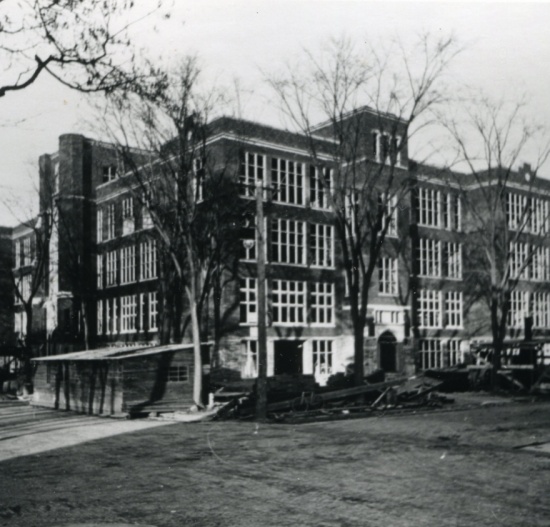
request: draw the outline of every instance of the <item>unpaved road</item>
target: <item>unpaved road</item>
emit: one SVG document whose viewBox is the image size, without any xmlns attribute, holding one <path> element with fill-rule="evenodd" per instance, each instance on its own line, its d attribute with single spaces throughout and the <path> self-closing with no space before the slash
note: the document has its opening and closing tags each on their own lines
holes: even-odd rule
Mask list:
<svg viewBox="0 0 550 527">
<path fill-rule="evenodd" d="M 0 525 L 33 527 L 96 522 L 165 526 L 338 527 L 395 527 L 550 526 L 550 457 L 546 452 L 514 448 L 523 445 L 550 442 L 550 402 L 528 404 L 514 403 L 447 412 L 435 412 L 300 425 L 260 425 L 244 422 L 163 425 L 156 421 L 118 421 L 51 412 L 31 414 L 30 408 L 0 403 L 0 453 L 10 450 L 9 459 L 0 462 Z M 87 439 L 87 430 L 96 430 Z"/>
</svg>

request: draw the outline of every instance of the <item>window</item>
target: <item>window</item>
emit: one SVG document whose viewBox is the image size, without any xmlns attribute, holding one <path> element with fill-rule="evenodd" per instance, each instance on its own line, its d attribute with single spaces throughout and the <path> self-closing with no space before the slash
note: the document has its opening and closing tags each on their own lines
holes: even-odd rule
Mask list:
<svg viewBox="0 0 550 527">
<path fill-rule="evenodd" d="M 145 206 L 142 206 L 142 229 L 151 229 L 154 227 L 154 223 L 151 214 L 150 210 Z"/>
<path fill-rule="evenodd" d="M 145 280 L 153 279 L 157 277 L 157 263 L 156 240 L 148 240 L 150 241 L 140 243 L 140 280 L 144 281 Z"/>
<path fill-rule="evenodd" d="M 122 204 L 123 218 L 123 235 L 127 235 L 133 233 L 135 229 L 135 223 L 134 212 L 133 199 L 134 198 L 130 197 L 123 200 Z"/>
<path fill-rule="evenodd" d="M 313 369 L 314 375 L 333 374 L 333 357 L 332 340 L 316 340 L 312 340 Z"/>
<path fill-rule="evenodd" d="M 125 284 L 135 282 L 135 246 L 123 247 L 125 248 L 120 249 L 120 264 L 121 272 L 120 283 Z"/>
<path fill-rule="evenodd" d="M 97 254 L 97 289 L 102 289 L 104 284 L 104 272 L 103 259 L 103 255 L 99 254 L 98 256 Z"/>
<path fill-rule="evenodd" d="M 360 217 L 359 194 L 358 190 L 352 190 L 347 193 L 344 200 L 345 204 L 345 209 L 344 209 L 346 224 L 349 225 L 349 232 L 346 232 L 346 236 L 355 236 L 357 232 L 357 224 L 360 223 Z"/>
<path fill-rule="evenodd" d="M 273 262 L 278 263 L 301 265 L 305 265 L 304 246 L 304 231 L 305 223 L 291 220 L 278 219 L 274 219 L 272 223 L 272 256 Z"/>
<path fill-rule="evenodd" d="M 121 297 L 121 333 L 131 333 L 135 332 L 136 328 L 136 308 L 137 300 L 136 295 L 130 295 Z"/>
<path fill-rule="evenodd" d="M 383 257 L 379 261 L 379 293 L 386 295 L 397 295 L 398 291 L 397 258 Z"/>
<path fill-rule="evenodd" d="M 422 226 L 433 227 L 440 227 L 440 205 L 441 195 L 439 191 L 425 188 L 420 188 L 418 191 L 418 224 Z"/>
<path fill-rule="evenodd" d="M 439 291 L 431 290 L 424 290 L 419 290 L 418 299 L 418 324 L 420 328 L 441 328 L 441 295 Z"/>
<path fill-rule="evenodd" d="M 104 331 L 103 322 L 104 321 L 103 314 L 103 300 L 98 300 L 97 303 L 97 335 L 102 335 Z"/>
<path fill-rule="evenodd" d="M 441 341 L 438 339 L 421 339 L 419 343 L 421 362 L 421 369 L 431 369 L 443 367 L 443 356 L 441 348 Z"/>
<path fill-rule="evenodd" d="M 195 202 L 197 203 L 201 202 L 204 198 L 205 170 L 205 163 L 203 158 L 193 158 L 193 177 L 192 181 L 193 197 Z"/>
<path fill-rule="evenodd" d="M 383 226 L 386 230 L 386 236 L 397 236 L 397 224 L 396 220 L 397 210 L 397 195 L 389 196 L 385 194 L 380 194 L 378 200 L 379 207 L 381 207 L 383 216 Z"/>
<path fill-rule="evenodd" d="M 102 182 L 105 183 L 112 181 L 114 181 L 117 177 L 117 166 L 115 165 L 107 165 L 102 168 Z"/>
<path fill-rule="evenodd" d="M 462 341 L 458 339 L 449 339 L 448 344 L 449 366 L 453 366 L 462 362 L 462 354 L 461 347 Z"/>
<path fill-rule="evenodd" d="M 527 201 L 526 196 L 514 193 L 506 193 L 506 214 L 508 227 L 513 230 L 520 230 L 525 226 Z"/>
<path fill-rule="evenodd" d="M 317 224 L 309 224 L 309 243 L 310 265 L 327 268 L 328 267 L 333 267 L 333 250 L 334 244 L 333 227 L 329 225 Z"/>
<path fill-rule="evenodd" d="M 279 325 L 296 325 L 305 323 L 306 299 L 306 286 L 305 282 L 281 280 L 274 280 L 272 294 L 273 316 L 273 323 Z"/>
<path fill-rule="evenodd" d="M 372 136 L 372 154 L 376 161 L 380 163 L 386 163 L 389 161 L 390 163 L 401 164 L 401 138 L 398 136 L 392 135 L 388 132 L 373 131 Z"/>
<path fill-rule="evenodd" d="M 30 299 L 32 291 L 31 287 L 32 283 L 31 281 L 32 277 L 29 273 L 28 275 L 21 276 L 18 283 L 17 287 L 20 294 L 24 302 L 28 302 Z M 21 304 L 21 299 L 17 298 L 15 300 L 17 304 Z"/>
<path fill-rule="evenodd" d="M 117 251 L 111 251 L 106 253 L 106 287 L 117 285 Z"/>
<path fill-rule="evenodd" d="M 254 261 L 256 258 L 256 216 L 251 214 L 249 215 L 243 216 L 240 234 L 241 241 L 240 250 L 240 258 L 243 260 Z"/>
<path fill-rule="evenodd" d="M 533 326 L 537 328 L 550 328 L 550 293 L 538 292 L 536 293 L 532 293 L 532 308 L 531 310 L 533 314 Z"/>
<path fill-rule="evenodd" d="M 257 347 L 257 341 L 248 340 L 243 342 L 244 347 L 245 359 L 245 364 L 243 374 L 243 378 L 256 378 L 258 374 L 258 367 L 257 360 L 258 356 Z"/>
<path fill-rule="evenodd" d="M 333 184 L 333 170 L 325 167 L 321 168 L 309 166 L 309 173 L 310 206 L 317 209 L 328 210 L 330 209 L 330 195 Z"/>
<path fill-rule="evenodd" d="M 441 242 L 437 240 L 420 238 L 418 241 L 418 249 L 417 253 L 418 259 L 418 265 L 419 275 L 425 277 L 432 277 L 439 278 L 441 275 Z"/>
<path fill-rule="evenodd" d="M 448 328 L 462 328 L 463 320 L 463 303 L 462 292 L 445 292 L 445 315 L 446 321 L 445 326 Z"/>
<path fill-rule="evenodd" d="M 189 374 L 189 365 L 173 365 L 168 367 L 168 373 L 167 382 L 189 382 L 190 377 Z"/>
<path fill-rule="evenodd" d="M 115 238 L 115 204 L 109 204 L 106 209 L 107 217 L 106 215 L 107 229 L 105 240 L 109 240 Z"/>
<path fill-rule="evenodd" d="M 241 166 L 239 178 L 241 195 L 249 197 L 255 197 L 255 189 L 257 182 L 264 182 L 265 157 L 263 155 L 250 153 L 245 153 L 241 162 Z"/>
<path fill-rule="evenodd" d="M 106 331 L 110 334 L 118 334 L 118 300 L 119 299 L 115 298 L 105 300 L 105 327 Z"/>
<path fill-rule="evenodd" d="M 303 164 L 296 162 L 278 158 L 272 158 L 271 169 L 271 181 L 274 188 L 274 201 L 296 205 L 304 205 Z"/>
<path fill-rule="evenodd" d="M 525 291 L 512 291 L 510 297 L 510 307 L 508 315 L 508 325 L 513 328 L 523 328 L 525 319 L 528 313 L 528 293 Z"/>
<path fill-rule="evenodd" d="M 157 292 L 148 292 L 148 325 L 149 331 L 154 331 L 158 330 L 158 303 Z"/>
<path fill-rule="evenodd" d="M 546 281 L 550 280 L 550 248 L 546 247 L 538 247 L 532 250 L 529 273 L 532 280 L 537 281 Z"/>
<path fill-rule="evenodd" d="M 525 243 L 511 242 L 510 245 L 510 276 L 515 279 L 517 278 L 526 279 L 528 278 L 528 270 L 527 260 L 529 256 L 529 245 Z"/>
<path fill-rule="evenodd" d="M 257 280 L 253 278 L 244 278 L 240 280 L 240 324 L 257 324 Z"/>
<path fill-rule="evenodd" d="M 462 279 L 462 246 L 460 243 L 448 242 L 444 242 L 443 246 L 444 252 L 443 256 L 444 260 L 444 266 L 447 278 L 456 279 Z"/>
<path fill-rule="evenodd" d="M 461 230 L 461 200 L 458 195 L 441 193 L 441 199 L 442 225 L 444 229 L 459 231 Z"/>
<path fill-rule="evenodd" d="M 23 265 L 31 265 L 32 261 L 31 243 L 31 239 L 27 237 L 23 241 Z"/>
<path fill-rule="evenodd" d="M 103 234 L 103 210 L 98 208 L 97 212 L 96 225 L 96 233 L 97 243 L 101 243 L 104 239 Z"/>
<path fill-rule="evenodd" d="M 312 325 L 321 326 L 333 325 L 334 321 L 334 286 L 332 283 L 315 282 L 310 283 L 311 289 L 311 312 L 310 321 Z"/>
<path fill-rule="evenodd" d="M 14 267 L 17 268 L 20 266 L 21 253 L 20 248 L 20 241 L 15 239 L 14 244 Z"/>
<path fill-rule="evenodd" d="M 550 210 L 549 203 L 547 200 L 531 197 L 530 200 L 530 229 L 533 234 L 544 234 L 548 232 L 548 226 Z"/>
</svg>

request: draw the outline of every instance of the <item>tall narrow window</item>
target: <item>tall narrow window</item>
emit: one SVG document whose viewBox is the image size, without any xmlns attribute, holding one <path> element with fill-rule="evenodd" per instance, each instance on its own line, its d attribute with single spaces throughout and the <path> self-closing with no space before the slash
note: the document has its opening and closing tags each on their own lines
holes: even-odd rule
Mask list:
<svg viewBox="0 0 550 527">
<path fill-rule="evenodd" d="M 277 158 L 272 158 L 271 178 L 271 182 L 274 188 L 274 201 L 296 205 L 304 205 L 303 163 Z"/>
<path fill-rule="evenodd" d="M 379 292 L 384 295 L 398 295 L 398 283 L 397 262 L 397 258 L 383 257 L 379 259 Z"/>
<path fill-rule="evenodd" d="M 102 335 L 104 331 L 103 324 L 104 319 L 103 314 L 103 300 L 98 300 L 97 303 L 97 335 Z"/>
<path fill-rule="evenodd" d="M 242 373 L 243 378 L 256 378 L 258 373 L 257 364 L 257 341 L 251 340 L 247 340 L 243 342 L 245 357 L 245 362 L 243 374 Z"/>
<path fill-rule="evenodd" d="M 433 277 L 437 278 L 441 276 L 441 242 L 437 240 L 421 238 L 418 241 L 418 249 L 417 254 L 419 275 L 426 277 Z"/>
<path fill-rule="evenodd" d="M 123 221 L 123 235 L 127 235 L 133 233 L 135 230 L 135 222 L 134 213 L 133 198 L 129 197 L 122 201 Z"/>
<path fill-rule="evenodd" d="M 242 223 L 240 231 L 240 238 L 241 243 L 239 248 L 240 250 L 240 257 L 242 260 L 253 261 L 256 259 L 256 218 L 254 214 L 249 214 L 242 217 Z"/>
<path fill-rule="evenodd" d="M 334 320 L 334 284 L 330 283 L 316 282 L 310 282 L 311 292 L 310 320 L 312 325 L 319 326 L 329 326 L 333 324 Z"/>
<path fill-rule="evenodd" d="M 121 297 L 121 333 L 131 333 L 135 332 L 136 328 L 136 304 L 137 300 L 136 295 L 130 295 Z"/>
<path fill-rule="evenodd" d="M 510 327 L 517 328 L 524 328 L 525 317 L 528 315 L 528 292 L 524 291 L 512 291 L 510 298 L 510 307 L 508 315 L 508 323 Z"/>
<path fill-rule="evenodd" d="M 192 181 L 193 189 L 193 193 L 194 199 L 196 203 L 203 201 L 204 197 L 205 171 L 205 166 L 204 159 L 199 157 L 193 158 L 193 177 Z"/>
<path fill-rule="evenodd" d="M 102 289 L 104 285 L 104 272 L 103 259 L 103 255 L 98 253 L 97 258 L 97 289 Z"/>
<path fill-rule="evenodd" d="M 327 268 L 333 266 L 333 252 L 334 242 L 333 227 L 329 225 L 317 224 L 309 224 L 309 250 L 310 258 L 309 262 L 311 266 Z"/>
<path fill-rule="evenodd" d="M 309 173 L 310 206 L 317 209 L 328 210 L 330 209 L 330 196 L 333 186 L 333 170 L 325 167 L 320 168 L 312 166 L 309 166 Z"/>
<path fill-rule="evenodd" d="M 455 279 L 462 279 L 462 246 L 460 243 L 448 242 L 444 242 L 444 253 L 443 258 L 445 271 L 448 278 Z"/>
<path fill-rule="evenodd" d="M 315 375 L 329 374 L 333 373 L 333 357 L 332 340 L 326 340 L 314 339 L 312 342 L 313 367 L 313 371 Z"/>
<path fill-rule="evenodd" d="M 106 253 L 106 287 L 117 285 L 117 251 L 110 251 Z"/>
<path fill-rule="evenodd" d="M 240 324 L 257 324 L 257 280 L 253 278 L 244 278 L 240 280 Z"/>
<path fill-rule="evenodd" d="M 140 279 L 141 281 L 157 278 L 157 261 L 156 240 L 149 240 L 140 244 Z"/>
<path fill-rule="evenodd" d="M 445 310 L 446 328 L 462 328 L 463 312 L 462 292 L 445 292 Z"/>
<path fill-rule="evenodd" d="M 135 246 L 131 246 L 120 249 L 120 262 L 121 274 L 120 283 L 125 284 L 135 282 Z"/>
<path fill-rule="evenodd" d="M 297 325 L 305 323 L 306 301 L 306 283 L 304 282 L 281 280 L 274 280 L 272 294 L 273 319 L 273 323 L 279 325 Z"/>
<path fill-rule="evenodd" d="M 301 265 L 305 265 L 304 236 L 304 231 L 305 223 L 291 220 L 278 219 L 274 219 L 272 223 L 272 262 L 279 263 Z"/>
<path fill-rule="evenodd" d="M 157 292 L 149 292 L 148 295 L 148 325 L 149 331 L 158 331 L 158 301 Z"/>
<path fill-rule="evenodd" d="M 421 367 L 421 370 L 441 368 L 444 366 L 441 340 L 433 338 L 434 339 L 421 339 L 419 343 L 419 347 Z"/>
<path fill-rule="evenodd" d="M 97 209 L 96 228 L 96 234 L 97 242 L 99 243 L 103 241 L 104 240 L 103 231 L 103 210 L 101 209 Z"/>
<path fill-rule="evenodd" d="M 423 289 L 419 291 L 418 298 L 418 323 L 420 328 L 441 328 L 441 294 L 439 291 Z"/>
<path fill-rule="evenodd" d="M 106 220 L 107 224 L 106 235 L 106 240 L 114 239 L 115 235 L 115 205 L 114 203 L 107 206 L 106 211 L 107 215 Z"/>
<path fill-rule="evenodd" d="M 441 219 L 441 193 L 437 190 L 422 188 L 418 189 L 418 224 L 422 226 L 433 227 L 440 227 Z"/>
</svg>

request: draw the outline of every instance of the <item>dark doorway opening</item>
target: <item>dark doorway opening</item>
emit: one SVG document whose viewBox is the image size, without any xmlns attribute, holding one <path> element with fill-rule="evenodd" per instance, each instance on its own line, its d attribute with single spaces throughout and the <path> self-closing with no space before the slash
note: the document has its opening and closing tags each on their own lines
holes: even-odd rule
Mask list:
<svg viewBox="0 0 550 527">
<path fill-rule="evenodd" d="M 386 330 L 379 338 L 380 367 L 384 372 L 397 372 L 397 360 L 396 337 L 390 332 Z"/>
<path fill-rule="evenodd" d="M 274 375 L 291 374 L 301 374 L 303 371 L 303 341 L 295 340 L 278 340 L 274 342 Z"/>
</svg>

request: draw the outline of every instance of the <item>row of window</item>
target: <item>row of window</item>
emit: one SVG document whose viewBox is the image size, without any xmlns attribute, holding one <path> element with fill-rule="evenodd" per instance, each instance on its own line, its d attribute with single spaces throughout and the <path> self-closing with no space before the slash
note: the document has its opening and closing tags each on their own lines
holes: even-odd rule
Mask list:
<svg viewBox="0 0 550 527">
<path fill-rule="evenodd" d="M 462 212 L 461 201 L 460 197 L 455 194 L 442 192 L 443 191 L 427 188 L 419 188 L 417 192 L 416 199 L 417 221 L 420 226 L 439 228 L 447 230 L 460 231 L 462 227 L 461 216 Z"/>
<path fill-rule="evenodd" d="M 437 369 L 449 366 L 453 366 L 463 361 L 461 346 L 462 341 L 457 339 L 445 339 L 430 338 L 426 339 L 420 339 L 419 344 L 419 361 L 421 370 L 433 369 Z"/>
<path fill-rule="evenodd" d="M 139 243 L 139 263 L 136 257 L 136 246 L 132 245 L 97 255 L 97 289 L 136 282 L 136 271 L 138 271 L 139 280 L 144 281 L 157 278 L 157 257 L 156 244 L 155 240 L 151 240 Z"/>
<path fill-rule="evenodd" d="M 153 332 L 158 330 L 158 303 L 157 292 L 149 292 L 112 298 L 97 301 L 97 335 L 110 335 L 134 333 L 138 331 L 146 331 Z"/>
<path fill-rule="evenodd" d="M 532 315 L 533 319 L 533 326 L 536 328 L 550 328 L 550 293 L 542 292 L 512 291 L 510 299 L 510 307 L 508 315 L 508 323 L 510 327 L 517 328 L 523 328 L 527 316 Z"/>
<path fill-rule="evenodd" d="M 420 238 L 417 242 L 416 251 L 417 269 L 420 277 L 440 278 L 444 277 L 452 279 L 462 279 L 462 244 L 455 242 L 445 242 L 438 240 L 424 238 Z"/>
<path fill-rule="evenodd" d="M 550 248 L 546 247 L 536 247 L 526 243 L 518 242 L 511 242 L 509 250 L 510 256 L 510 276 L 513 278 L 520 278 L 525 280 L 542 281 L 550 281 Z"/>
<path fill-rule="evenodd" d="M 463 296 L 462 292 L 443 292 L 435 290 L 426 289 L 418 290 L 417 305 L 417 319 L 419 328 L 451 328 L 461 329 L 463 325 Z"/>
<path fill-rule="evenodd" d="M 117 203 L 111 203 L 97 210 L 96 240 L 99 243 L 113 239 L 119 234 L 123 236 L 131 234 L 137 229 L 137 218 L 134 208 L 134 198 L 128 197 L 123 200 L 121 204 L 122 222 L 120 231 L 117 222 Z M 141 207 L 141 229 L 149 229 L 153 227 L 152 219 L 149 211 L 146 207 Z"/>
<path fill-rule="evenodd" d="M 270 293 L 272 321 L 274 325 L 295 325 L 330 326 L 334 325 L 334 284 L 322 282 L 309 282 L 282 280 L 272 280 Z M 257 324 L 257 280 L 253 278 L 243 278 L 240 282 L 240 324 Z"/>
<path fill-rule="evenodd" d="M 536 197 L 532 197 L 516 193 L 508 192 L 506 195 L 505 208 L 508 227 L 512 230 L 527 232 L 535 234 L 543 234 L 549 231 L 550 221 L 550 201 Z"/>
</svg>

